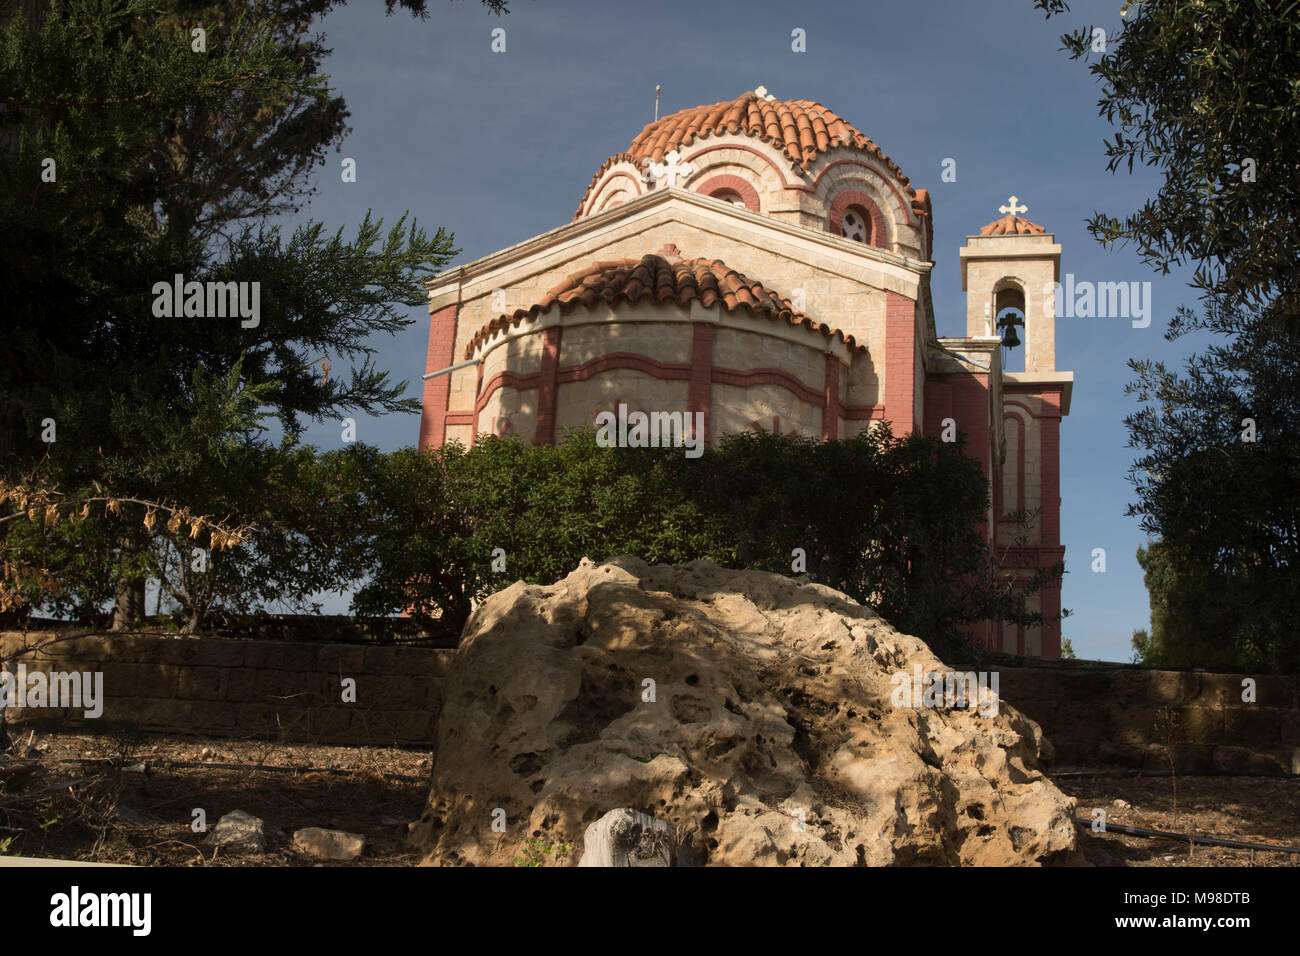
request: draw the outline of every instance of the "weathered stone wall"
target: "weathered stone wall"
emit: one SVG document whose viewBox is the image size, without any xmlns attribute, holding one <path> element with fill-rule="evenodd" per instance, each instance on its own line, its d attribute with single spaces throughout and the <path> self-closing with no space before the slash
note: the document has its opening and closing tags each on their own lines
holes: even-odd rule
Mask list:
<svg viewBox="0 0 1300 956">
<path fill-rule="evenodd" d="M 1177 771 L 1297 772 L 1294 763 L 1300 750 L 1300 677 L 1256 675 L 1256 702 L 1242 702 L 1244 675 L 1118 667 L 1110 668 L 1074 667 L 1016 667 L 1000 669 L 1000 696 L 1038 723 L 1056 748 L 1055 766 L 1112 767 L 1170 770 L 1168 755 L 1171 749 Z M 1174 717 L 1172 733 L 1166 732 L 1166 715 Z"/>
<path fill-rule="evenodd" d="M 201 638 L 95 635 L 50 644 L 21 659 L 28 671 L 102 671 L 105 702 L 101 717 L 86 721 L 82 712 L 43 708 L 9 709 L 9 721 L 55 719 L 69 725 L 134 724 L 145 730 L 314 742 L 426 747 L 432 743 L 442 702 L 442 682 L 452 650 L 385 646 Z M 50 633 L 18 634 L 0 633 L 0 649 L 6 655 L 50 638 Z M 356 679 L 356 703 L 342 702 L 342 679 Z"/>
<path fill-rule="evenodd" d="M 10 709 L 10 721 L 53 719 L 76 727 L 128 722 L 153 731 L 332 743 L 431 747 L 435 740 L 452 649 L 298 642 L 111 635 L 88 636 L 53 644 L 22 659 L 30 671 L 103 671 L 106 703 L 99 720 L 85 720 L 81 712 L 46 708 Z M 1039 723 L 1055 748 L 1055 766 L 1169 769 L 1167 744 L 1171 744 L 1177 770 L 1291 771 L 1300 749 L 1300 677 L 1256 675 L 1256 703 L 1242 702 L 1242 675 L 1144 669 L 1135 667 L 1005 666 L 998 668 L 1001 698 Z M 6 656 L 24 645 L 21 633 L 0 633 L 0 651 Z M 357 702 L 342 703 L 342 678 L 356 679 Z M 1176 718 L 1172 736 L 1167 739 L 1163 724 L 1167 712 Z M 34 632 L 27 640 L 29 645 L 51 636 Z"/>
</svg>

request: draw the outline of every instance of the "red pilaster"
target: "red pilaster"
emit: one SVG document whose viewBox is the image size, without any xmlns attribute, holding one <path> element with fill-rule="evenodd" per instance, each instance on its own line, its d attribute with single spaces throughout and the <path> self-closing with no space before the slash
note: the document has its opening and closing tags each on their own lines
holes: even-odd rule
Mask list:
<svg viewBox="0 0 1300 956">
<path fill-rule="evenodd" d="M 942 436 L 944 419 L 953 418 L 952 406 L 953 400 L 951 386 L 942 381 L 928 379 L 925 386 L 925 412 L 924 431 L 926 435 Z"/>
<path fill-rule="evenodd" d="M 893 423 L 894 434 L 899 437 L 911 433 L 915 428 L 914 416 L 915 394 L 914 388 L 915 368 L 915 301 L 893 292 L 887 292 L 885 350 L 885 384 L 884 393 L 885 417 Z"/>
<path fill-rule="evenodd" d="M 481 395 L 483 387 L 483 380 L 484 362 L 479 362 L 476 366 L 476 376 L 475 399 L 473 414 L 473 427 L 470 439 L 470 446 L 474 447 L 479 431 L 479 414 L 480 408 L 478 399 Z"/>
<path fill-rule="evenodd" d="M 839 422 L 842 411 L 839 395 L 840 362 L 832 353 L 826 353 L 825 375 L 822 440 L 839 439 Z"/>
<path fill-rule="evenodd" d="M 555 439 L 557 382 L 562 327 L 555 325 L 545 329 L 543 335 L 543 350 L 538 390 L 538 407 L 536 431 L 533 440 L 533 444 L 553 444 Z"/>
<path fill-rule="evenodd" d="M 1045 392 L 1042 396 L 1042 412 L 1040 439 L 1041 449 L 1041 472 L 1042 545 L 1058 545 L 1060 541 L 1060 464 L 1059 457 L 1060 441 L 1059 437 L 1060 421 L 1060 394 L 1056 392 Z"/>
<path fill-rule="evenodd" d="M 446 417 L 448 412 L 452 372 L 424 382 L 419 448 L 439 448 L 445 443 Z M 439 370 L 454 364 L 453 355 L 457 327 L 458 305 L 453 304 L 431 314 L 429 341 L 426 362 L 426 373 Z"/>
<path fill-rule="evenodd" d="M 1042 395 L 1042 412 L 1040 437 L 1041 457 L 1041 503 L 1042 513 L 1041 530 L 1043 547 L 1060 546 L 1060 442 L 1061 394 L 1051 390 Z M 1042 637 L 1042 657 L 1050 660 L 1059 659 L 1061 650 L 1061 628 L 1059 622 L 1044 626 Z M 1059 614 L 1061 606 L 1061 589 L 1059 585 L 1043 588 L 1041 599 L 1044 616 L 1050 618 Z M 1045 556 L 1043 563 L 1050 563 Z"/>
<path fill-rule="evenodd" d="M 693 335 L 688 403 L 692 429 L 695 418 L 693 413 L 704 412 L 704 440 L 707 445 L 711 439 L 711 399 L 714 328 L 713 323 L 699 322 L 693 324 Z"/>
</svg>

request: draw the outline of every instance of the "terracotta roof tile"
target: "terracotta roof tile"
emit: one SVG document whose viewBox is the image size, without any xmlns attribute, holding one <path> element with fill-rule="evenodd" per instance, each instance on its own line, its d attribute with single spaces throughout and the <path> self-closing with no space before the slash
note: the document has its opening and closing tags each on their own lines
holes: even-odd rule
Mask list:
<svg viewBox="0 0 1300 956">
<path fill-rule="evenodd" d="M 748 91 L 733 100 L 694 107 L 671 114 L 647 125 L 624 152 L 608 159 L 593 178 L 574 217 L 579 219 L 592 191 L 610 166 L 623 161 L 638 165 L 647 157 L 661 163 L 669 151 L 683 149 L 697 140 L 719 135 L 736 134 L 755 138 L 774 146 L 788 158 L 795 169 L 804 171 L 821 155 L 840 146 L 869 152 L 897 177 L 914 198 L 915 191 L 901 169 L 868 138 L 836 114 L 817 102 L 806 100 L 782 101 L 760 97 L 755 91 Z"/>
<path fill-rule="evenodd" d="M 982 227 L 980 231 L 980 236 L 1021 235 L 1033 235 L 1046 233 L 1044 228 L 1027 220 L 1009 214 Z"/>
<path fill-rule="evenodd" d="M 883 155 L 872 141 L 840 117 L 819 103 L 807 100 L 783 101 L 761 98 L 752 90 L 735 99 L 679 111 L 648 124 L 633 141 L 627 152 L 638 160 L 648 156 L 660 163 L 668 151 L 689 145 L 698 138 L 729 133 L 747 135 L 765 140 L 783 151 L 795 166 L 805 168 L 820 154 L 840 145 L 873 152 L 901 177 L 901 171 Z"/>
<path fill-rule="evenodd" d="M 717 259 L 681 259 L 673 255 L 674 247 L 666 247 L 661 254 L 648 254 L 639 258 L 596 262 L 565 278 L 531 307 L 502 315 L 481 328 L 467 346 L 465 356 L 467 360 L 496 333 L 558 306 L 563 312 L 581 306 L 643 301 L 684 306 L 697 299 L 704 308 L 718 305 L 728 313 L 740 310 L 840 338 L 853 351 L 864 349 L 851 337 L 795 310 L 790 300 L 766 288 L 760 281 L 752 280 Z"/>
</svg>

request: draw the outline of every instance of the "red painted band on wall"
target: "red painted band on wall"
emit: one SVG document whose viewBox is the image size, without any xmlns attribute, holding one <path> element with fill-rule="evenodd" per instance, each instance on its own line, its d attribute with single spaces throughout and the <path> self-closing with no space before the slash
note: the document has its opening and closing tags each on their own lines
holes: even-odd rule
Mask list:
<svg viewBox="0 0 1300 956">
<path fill-rule="evenodd" d="M 689 379 L 691 374 L 691 366 L 683 363 L 663 363 L 641 353 L 620 352 L 603 355 L 578 366 L 568 366 L 558 369 L 557 378 L 560 383 L 578 382 L 586 380 L 604 372 L 619 369 L 628 369 L 640 371 L 659 379 Z"/>
<path fill-rule="evenodd" d="M 714 382 L 742 387 L 771 384 L 781 387 L 811 405 L 825 409 L 827 392 L 825 388 L 820 392 L 783 370 L 771 368 L 740 370 L 712 365 L 712 323 L 694 323 L 693 360 L 691 365 L 661 362 L 641 353 L 611 353 L 591 360 L 581 365 L 556 368 L 555 379 L 558 385 L 584 381 L 602 373 L 624 369 L 637 371 L 660 380 L 686 380 L 690 382 L 688 410 L 693 413 L 701 410 L 706 416 L 706 433 L 711 410 L 711 386 Z M 521 390 L 541 388 L 543 372 L 525 374 L 503 371 L 494 374 L 482 387 L 473 414 L 481 413 L 497 389 L 505 387 Z M 848 405 L 837 401 L 837 418 L 848 420 L 878 420 L 884 416 L 884 405 Z M 838 375 L 838 359 L 828 355 L 828 364 L 833 361 Z M 454 424 L 470 424 L 466 420 Z"/>
<path fill-rule="evenodd" d="M 484 387 L 477 399 L 474 410 L 476 414 L 482 411 L 494 392 L 500 387 L 509 387 L 519 391 L 538 388 L 540 380 L 540 373 L 521 374 L 508 371 L 504 371 L 495 374 Z"/>
<path fill-rule="evenodd" d="M 816 406 L 824 406 L 824 392 L 820 392 L 810 387 L 791 374 L 780 369 L 772 368 L 761 368 L 742 371 L 713 367 L 711 375 L 712 382 L 743 387 L 768 384 L 781 386 L 809 404 Z"/>
</svg>

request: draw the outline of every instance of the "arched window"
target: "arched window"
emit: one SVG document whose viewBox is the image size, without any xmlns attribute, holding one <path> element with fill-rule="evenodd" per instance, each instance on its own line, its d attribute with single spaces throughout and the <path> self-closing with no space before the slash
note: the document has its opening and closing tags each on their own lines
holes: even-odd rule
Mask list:
<svg viewBox="0 0 1300 956">
<path fill-rule="evenodd" d="M 885 219 L 876 200 L 866 193 L 855 189 L 844 189 L 836 195 L 828 210 L 827 231 L 834 235 L 844 237 L 852 241 L 880 248 L 888 248 L 889 240 Z"/>
<path fill-rule="evenodd" d="M 710 194 L 711 198 L 717 199 L 734 205 L 745 206 L 745 201 L 737 191 L 729 189 L 718 189 Z"/>
<path fill-rule="evenodd" d="M 703 181 L 694 187 L 700 193 L 711 198 L 746 208 L 754 212 L 760 212 L 759 195 L 754 186 L 740 177 L 732 174 L 720 174 Z"/>
<path fill-rule="evenodd" d="M 841 234 L 845 237 L 869 245 L 871 244 L 871 220 L 869 214 L 861 206 L 851 205 L 844 212 L 841 222 Z"/>
</svg>

